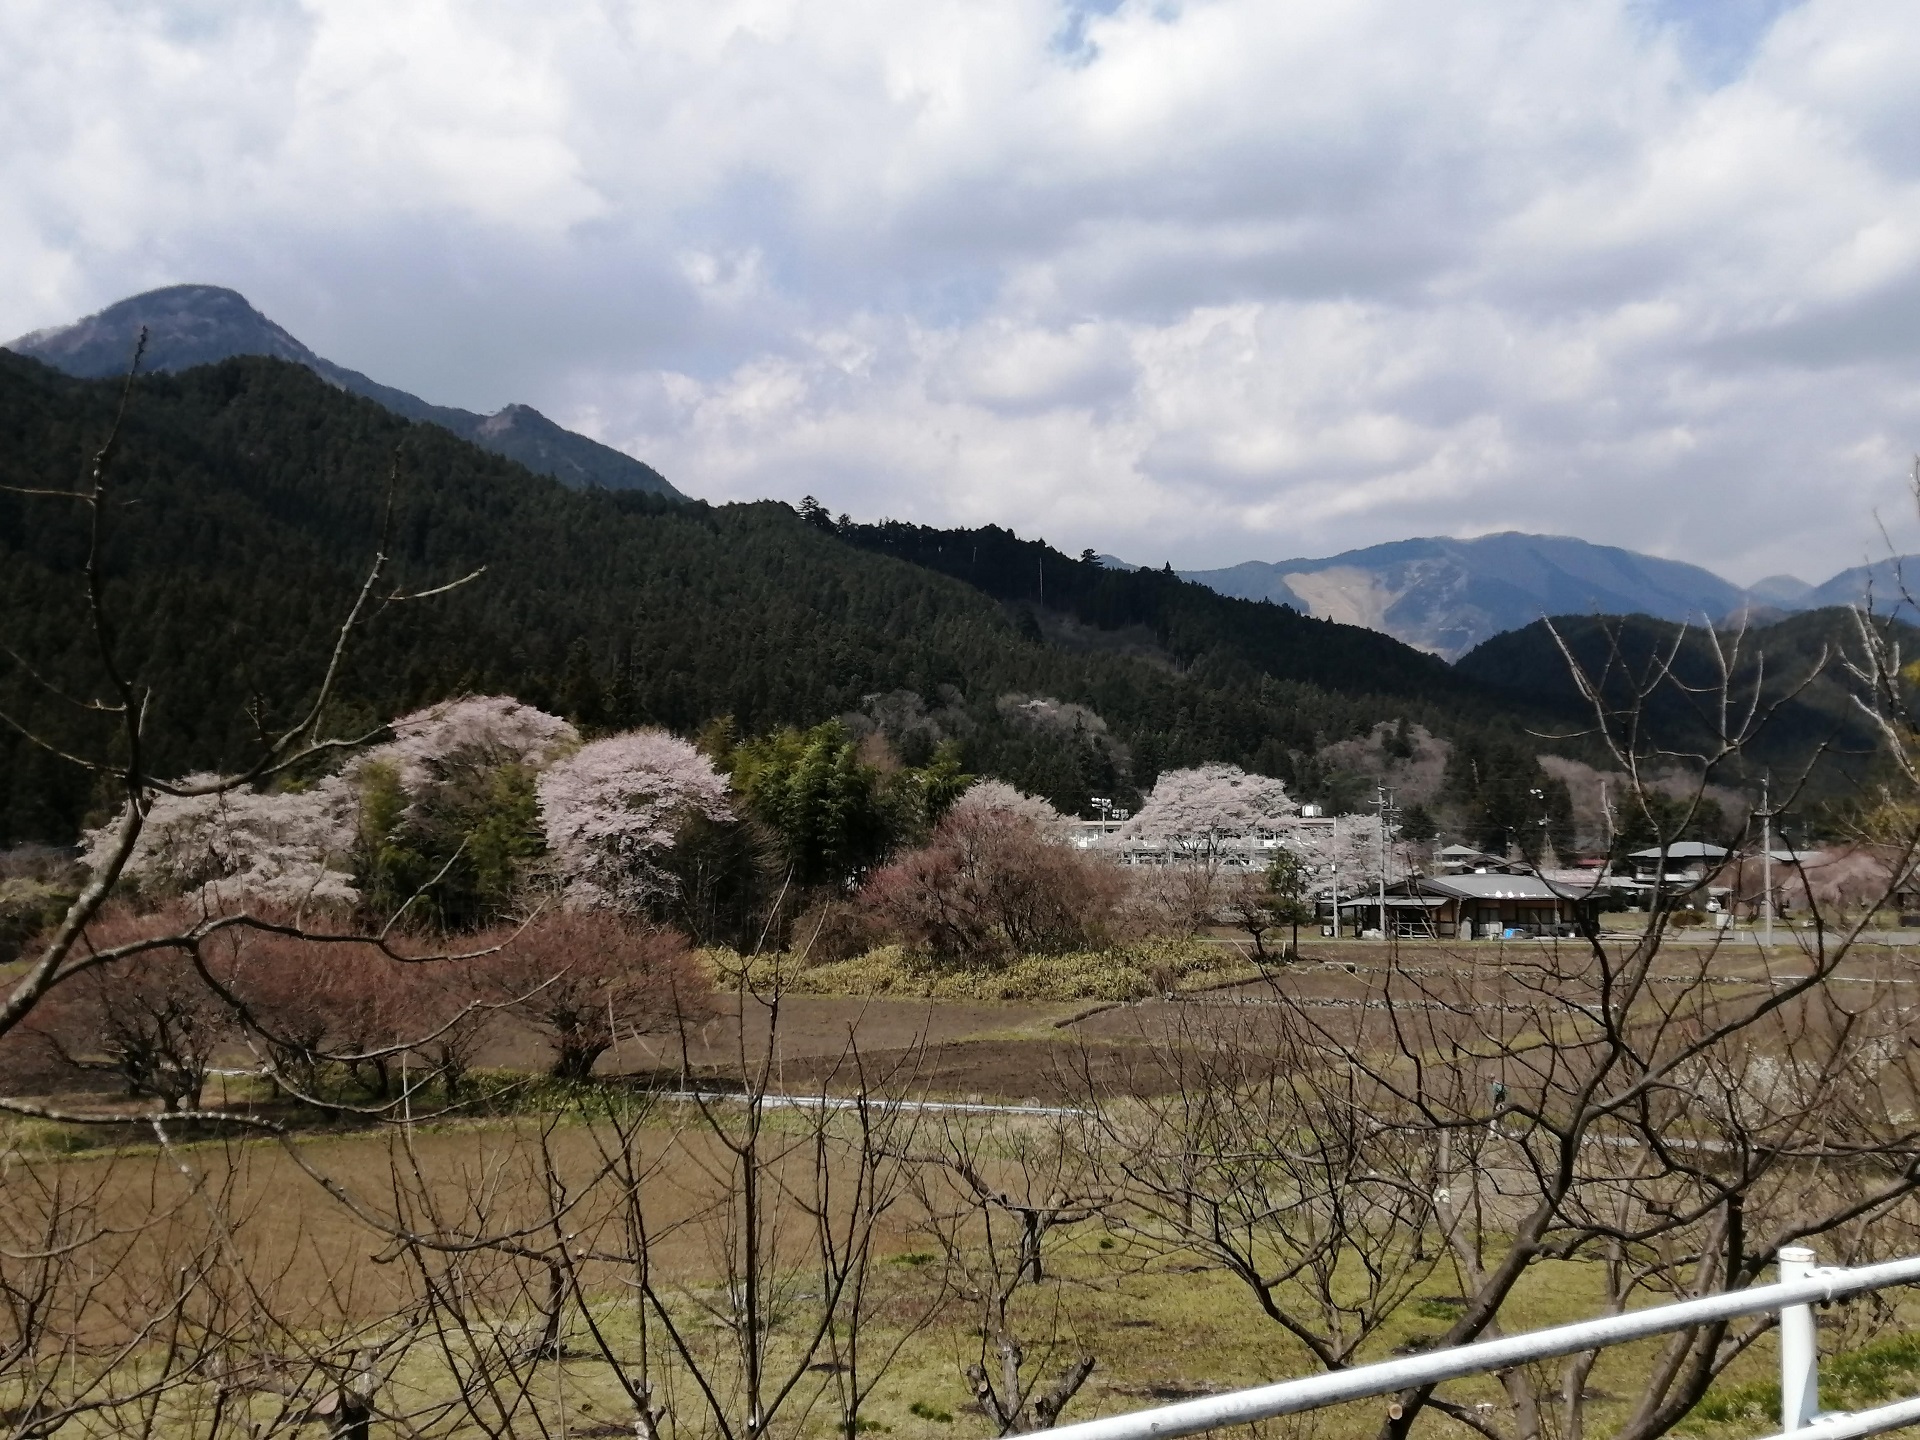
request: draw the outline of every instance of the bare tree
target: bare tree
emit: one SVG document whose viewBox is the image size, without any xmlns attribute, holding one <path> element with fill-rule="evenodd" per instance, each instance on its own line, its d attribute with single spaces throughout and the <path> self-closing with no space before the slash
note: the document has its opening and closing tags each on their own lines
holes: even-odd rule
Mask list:
<svg viewBox="0 0 1920 1440">
<path fill-rule="evenodd" d="M 1227 1271 L 1247 1288 L 1262 1314 L 1292 1335 L 1322 1365 L 1333 1370 L 1351 1364 L 1360 1346 L 1391 1321 L 1434 1269 L 1438 1253 L 1428 1238 L 1437 1173 L 1435 1139 L 1395 1120 L 1392 1093 L 1355 1066 L 1326 1064 L 1317 1027 L 1303 1026 L 1284 999 L 1247 1006 L 1179 1005 L 1164 1032 L 1148 1036 L 1133 1099 L 1111 1100 L 1089 1086 L 1086 1100 L 1099 1121 L 1095 1162 L 1113 1192 L 1127 1201 L 1114 1214 L 1150 1253 L 1192 1254 Z"/>
<path fill-rule="evenodd" d="M 1052 1428 L 1091 1375 L 1096 1359 L 1073 1344 L 1052 1259 L 1079 1228 L 1105 1214 L 1108 1198 L 1089 1166 L 1090 1147 L 1072 1115 L 997 1126 L 965 1114 L 942 1117 L 927 1164 L 916 1177 L 925 1233 L 936 1243 L 957 1288 L 976 1315 L 980 1352 L 964 1372 L 976 1406 L 999 1436 Z"/>
<path fill-rule="evenodd" d="M 611 911 L 547 912 L 498 942 L 497 952 L 483 963 L 499 1003 L 508 1004 L 547 1041 L 553 1053 L 552 1075 L 559 1080 L 586 1081 L 599 1058 L 624 1036 L 672 1033 L 683 1023 L 696 1023 L 709 1013 L 709 984 L 692 963 L 682 937 Z"/>
<path fill-rule="evenodd" d="M 235 1027 L 230 1013 L 202 982 L 185 953 L 163 949 L 138 954 L 111 968 L 94 969 L 50 993 L 33 1016 L 30 1028 L 71 1068 L 106 1070 L 120 1077 L 129 1098 L 158 1100 L 167 1112 L 198 1109 L 217 1049 L 232 1039 Z M 91 949 L 176 930 L 184 918 L 174 913 L 149 916 L 109 913 L 86 932 L 82 942 Z"/>
</svg>

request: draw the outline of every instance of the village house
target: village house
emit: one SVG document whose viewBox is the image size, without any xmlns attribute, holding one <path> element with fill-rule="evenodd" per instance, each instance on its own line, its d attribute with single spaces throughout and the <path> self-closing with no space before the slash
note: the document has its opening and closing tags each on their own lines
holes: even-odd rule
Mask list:
<svg viewBox="0 0 1920 1440">
<path fill-rule="evenodd" d="M 1488 870 L 1408 878 L 1386 888 L 1384 899 L 1388 933 L 1405 938 L 1522 938 L 1577 934 L 1582 917 L 1596 914 L 1605 893 L 1592 888 L 1580 889 L 1532 874 Z M 1341 900 L 1343 922 L 1377 930 L 1380 924 L 1381 897 L 1378 892 Z"/>
</svg>

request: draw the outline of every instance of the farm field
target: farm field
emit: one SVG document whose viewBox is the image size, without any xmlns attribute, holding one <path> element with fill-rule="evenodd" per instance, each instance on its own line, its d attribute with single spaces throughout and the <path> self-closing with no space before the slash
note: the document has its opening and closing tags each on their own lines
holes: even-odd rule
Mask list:
<svg viewBox="0 0 1920 1440">
<path fill-rule="evenodd" d="M 94 1295 L 102 1326 L 88 1337 L 97 1346 L 123 1342 L 110 1317 L 131 1309 L 185 1259 L 224 1246 L 231 1273 L 266 1278 L 257 1302 L 274 1310 L 281 1363 L 297 1371 L 300 1357 L 391 1331 L 418 1299 L 419 1274 L 394 1260 L 391 1236 L 353 1212 L 385 1213 L 395 1190 L 418 1187 L 458 1206 L 491 1196 L 490 1222 L 508 1224 L 519 1201 L 534 1218 L 549 1174 L 580 1184 L 604 1163 L 607 1132 L 589 1116 L 449 1124 L 400 1132 L 309 1138 L 290 1151 L 266 1141 L 211 1141 L 66 1158 L 52 1181 L 86 1197 L 109 1228 L 140 1238 L 113 1243 L 113 1281 Z M 1260 1313 L 1251 1294 L 1233 1275 L 1143 1237 L 1124 1221 L 1084 1225 L 1051 1255 L 1049 1288 L 1019 1310 L 1032 1364 L 1048 1370 L 1089 1355 L 1096 1365 L 1065 1418 L 1081 1419 L 1312 1372 L 1319 1368 L 1304 1346 Z M 862 1414 L 876 1432 L 924 1438 L 992 1434 L 973 1405 L 965 1368 L 982 1357 L 978 1310 L 956 1284 L 929 1306 L 921 1303 L 947 1283 L 921 1207 L 908 1200 L 877 1232 L 876 1318 L 866 1345 L 900 1349 Z M 716 1160 L 712 1143 L 686 1126 L 688 1106 L 664 1106 L 628 1133 L 646 1176 L 648 1203 L 664 1238 L 652 1254 L 692 1318 L 709 1313 L 727 1274 L 701 1197 Z M 563 1341 L 511 1434 L 631 1435 L 631 1409 L 584 1318 L 590 1312 L 604 1342 L 630 1359 L 637 1327 L 618 1273 L 585 1266 L 583 1308 L 565 1322 Z M 1860 1304 L 1822 1316 L 1822 1345 L 1829 1355 L 1860 1352 L 1854 1395 L 1861 1404 L 1920 1386 L 1920 1348 L 1883 1336 L 1891 1315 Z M 389 1374 L 381 1400 L 416 1421 L 374 1433 L 456 1435 L 488 1433 L 434 1399 L 455 1383 L 456 1362 L 425 1341 Z M 1604 1310 L 1603 1266 L 1589 1262 L 1537 1265 L 1503 1315 L 1508 1331 L 1575 1320 Z M 1683 1430 L 1713 1440 L 1767 1431 L 1775 1362 L 1771 1338 L 1763 1338 L 1728 1371 L 1703 1417 Z M 1377 1359 L 1430 1346 L 1458 1312 L 1458 1281 L 1438 1263 L 1354 1358 Z M 1607 1352 L 1587 1382 L 1588 1423 L 1603 1434 L 1623 1417 L 1658 1346 L 1652 1342 Z M 1266 1433 L 1360 1439 L 1377 1431 L 1386 1402 L 1374 1400 L 1271 1426 Z M 831 1363 L 815 1363 L 785 1420 L 787 1433 L 834 1434 Z M 534 1336 L 544 1321 L 538 1305 L 498 1274 L 495 1331 Z M 159 1417 L 156 1435 L 202 1434 L 206 1396 Z M 1447 1392 L 1465 1404 L 1500 1401 L 1496 1381 L 1460 1381 Z M 697 1410 L 697 1397 L 683 1374 L 660 1380 L 669 1403 Z M 999 1116 L 992 1131 L 1011 1140 L 1028 1121 Z M 1435 1414 L 1429 1433 L 1467 1435 L 1467 1428 Z M 587 1235 L 609 1217 L 582 1211 L 574 1228 Z M 223 1234 L 214 1245 L 213 1206 L 196 1206 L 195 1197 L 217 1198 Z M 254 1398 L 249 1414 L 283 1414 L 278 1400 Z M 775 1321 L 774 1355 L 799 1342 Z"/>
<path fill-rule="evenodd" d="M 1013 1194 L 1086 1192 L 1090 1179 L 1047 1170 L 1070 1160 L 1042 1142 L 1076 1122 L 1021 1107 L 1073 1108 L 1094 1095 L 1110 1119 L 1184 1102 L 1168 1053 L 1211 1033 L 1277 1056 L 1289 1014 L 1358 1040 L 1382 1020 L 1437 1012 L 1451 1024 L 1468 996 L 1476 1024 L 1530 997 L 1554 968 L 1551 944 L 1454 947 L 1307 941 L 1300 959 L 1252 980 L 1228 971 L 1178 993 L 1125 1001 L 983 1001 L 801 993 L 782 996 L 776 1030 L 768 1006 L 724 992 L 684 1040 L 628 1036 L 602 1059 L 595 1084 L 569 1092 L 533 1087 L 522 1105 L 410 1124 L 307 1130 L 280 1141 L 186 1129 L 163 1148 L 138 1131 L 86 1132 L 98 1149 L 62 1155 L 77 1135 L 43 1124 L 16 1125 L 5 1186 L 15 1212 L 85 1215 L 88 1283 L 71 1332 L 94 1355 L 130 1346 L 128 1366 L 161 1365 L 139 1321 L 175 1276 L 202 1276 L 206 1319 L 267 1346 L 283 1389 L 383 1345 L 381 1434 L 633 1434 L 622 1374 L 637 1361 L 641 1333 L 624 1205 L 644 1196 L 647 1265 L 668 1313 L 709 1360 L 727 1352 L 737 1285 L 737 1101 L 699 1105 L 647 1096 L 654 1089 L 726 1092 L 764 1069 L 773 1095 L 849 1094 L 863 1088 L 921 1103 L 897 1119 L 887 1153 L 940 1163 L 963 1141 L 988 1186 Z M 1145 1213 L 1117 1204 L 1064 1221 L 1050 1240 L 1044 1282 L 1017 1288 L 1006 1313 L 1036 1385 L 1087 1356 L 1094 1365 L 1064 1415 L 1072 1420 L 1322 1369 L 1306 1344 L 1264 1314 L 1245 1281 Z M 995 1244 L 978 1216 L 953 1229 L 953 1199 L 904 1182 L 871 1226 L 872 1294 L 863 1347 L 892 1357 L 860 1412 L 866 1428 L 911 1437 L 993 1434 L 966 1372 L 991 1356 L 965 1267 Z M 765 1124 L 769 1283 L 797 1307 L 767 1319 L 767 1363 L 798 1367 L 780 1428 L 794 1435 L 837 1434 L 843 1362 L 807 1347 L 809 1195 L 857 1193 L 858 1163 L 842 1121 L 772 1110 Z M 1844 1306 L 1823 1318 L 1823 1342 L 1859 1404 L 1920 1389 L 1920 1347 L 1905 1337 L 1916 1316 L 1903 1303 Z M 1433 1345 L 1457 1316 L 1465 1283 L 1442 1246 L 1414 1264 L 1347 1364 Z M 1501 1311 L 1505 1331 L 1574 1320 L 1606 1309 L 1607 1264 L 1588 1259 L 1534 1263 Z M 1739 1356 L 1684 1430 L 1718 1440 L 1767 1430 L 1773 1341 L 1764 1335 Z M 1710 1004 L 1762 995 L 1800 962 L 1731 946 L 1717 952 L 1675 946 L 1662 957 L 1655 981 L 1706 981 Z M 541 1236 L 559 1204 L 578 1259 L 556 1310 L 532 1250 L 457 1257 L 408 1245 L 410 1231 Z M 1583 1382 L 1585 1425 L 1603 1435 L 1625 1422 L 1657 1343 L 1607 1353 Z M 215 1389 L 193 1381 L 142 1421 L 160 1436 L 206 1434 Z M 1378 1431 L 1384 1403 L 1367 1401 L 1269 1430 L 1357 1439 Z M 1835 980 L 1866 995 L 1913 978 L 1897 949 L 1860 950 Z M 518 1385 L 515 1419 L 456 1405 L 486 1355 Z M 479 1060 L 497 1083 L 546 1062 L 533 1033 L 504 1032 Z M 661 1403 L 692 1417 L 702 1403 L 684 1362 L 649 1361 Z M 287 1398 L 263 1384 L 229 1403 L 224 1424 L 285 1421 Z M 1494 1138 L 1478 1167 L 1492 1194 L 1525 1190 L 1521 1162 Z M 457 1279 L 469 1330 L 422 1329 Z M 1334 1267 L 1331 1292 L 1357 1305 L 1366 1287 L 1349 1258 Z M 1450 1386 L 1461 1404 L 1504 1404 L 1497 1381 Z M 113 1411 L 58 1433 L 116 1434 L 127 1413 Z M 236 1083 L 209 1100 L 253 1098 L 262 1116 L 297 1120 Z M 93 1086 L 62 1097 L 75 1106 L 123 1103 Z M 1425 1432 L 1468 1435 L 1471 1428 L 1436 1412 Z M 1275 1060 L 1238 1072 L 1257 1087 Z"/>
</svg>

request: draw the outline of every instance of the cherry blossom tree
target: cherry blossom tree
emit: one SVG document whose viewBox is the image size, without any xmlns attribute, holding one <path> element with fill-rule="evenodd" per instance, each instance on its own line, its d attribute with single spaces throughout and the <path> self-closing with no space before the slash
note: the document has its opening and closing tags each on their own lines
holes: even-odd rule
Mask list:
<svg viewBox="0 0 1920 1440">
<path fill-rule="evenodd" d="M 362 898 L 350 872 L 363 789 L 374 774 L 390 775 L 413 809 L 461 756 L 484 765 L 510 763 L 540 768 L 578 744 L 578 734 L 567 721 L 504 696 L 465 697 L 403 716 L 391 724 L 395 739 L 356 754 L 341 774 L 325 776 L 303 791 L 264 792 L 215 774 L 192 774 L 174 783 L 175 792 L 155 794 L 125 871 L 138 887 L 156 896 L 186 896 L 209 908 L 250 901 L 285 906 L 355 906 Z M 83 860 L 95 871 L 101 868 L 119 840 L 116 825 L 88 832 Z"/>
<path fill-rule="evenodd" d="M 152 896 L 185 896 L 207 909 L 251 900 L 298 908 L 313 905 L 352 907 L 360 898 L 346 867 L 354 832 L 354 794 L 338 777 L 329 777 L 304 792 L 265 793 L 247 788 L 224 788 L 223 777 L 195 773 L 175 783 L 183 793 L 154 795 L 143 827 L 126 862 L 125 875 Z M 91 871 L 100 872 L 119 840 L 117 824 L 87 832 L 82 860 Z"/>
<path fill-rule="evenodd" d="M 1279 838 L 1282 846 L 1297 857 L 1305 872 L 1305 892 L 1314 897 L 1352 901 L 1377 891 L 1384 877 L 1387 884 L 1395 884 L 1407 874 L 1403 859 L 1391 844 L 1383 857 L 1379 816 L 1371 814 L 1345 814 L 1318 825 L 1295 824 Z"/>
<path fill-rule="evenodd" d="M 506 696 L 470 696 L 431 706 L 395 719 L 390 726 L 395 739 L 359 753 L 347 768 L 355 776 L 374 764 L 391 768 L 403 789 L 414 791 L 435 777 L 451 756 L 480 753 L 496 761 L 514 761 L 539 771 L 579 745 L 579 733 L 568 721 Z"/>
<path fill-rule="evenodd" d="M 694 818 L 723 822 L 733 817 L 725 780 L 693 745 L 660 729 L 643 729 L 592 742 L 547 769 L 538 780 L 537 792 L 546 842 L 564 880 L 567 903 L 578 909 L 618 908 L 636 910 L 673 891 L 673 880 L 660 861 L 682 826 Z"/>
<path fill-rule="evenodd" d="M 1228 842 L 1245 837 L 1274 835 L 1282 832 L 1299 808 L 1278 779 L 1251 774 L 1229 764 L 1212 764 L 1164 772 L 1137 814 L 1114 834 L 1115 843 L 1147 841 L 1164 844 L 1174 851 L 1202 860 L 1215 859 Z"/>
<path fill-rule="evenodd" d="M 1020 819 L 1033 826 L 1042 837 L 1049 840 L 1063 840 L 1072 821 L 1045 799 L 1028 794 L 1003 781 L 983 778 L 971 785 L 955 803 L 952 813 L 986 814 L 1001 813 Z"/>
<path fill-rule="evenodd" d="M 395 738 L 357 758 L 345 773 L 358 792 L 359 812 L 355 866 L 366 908 L 377 915 L 404 916 L 409 926 L 461 930 L 483 926 L 515 912 L 545 850 L 535 789 L 539 772 L 578 745 L 578 733 L 564 720 L 505 696 L 468 697 L 401 717 L 390 726 Z"/>
</svg>

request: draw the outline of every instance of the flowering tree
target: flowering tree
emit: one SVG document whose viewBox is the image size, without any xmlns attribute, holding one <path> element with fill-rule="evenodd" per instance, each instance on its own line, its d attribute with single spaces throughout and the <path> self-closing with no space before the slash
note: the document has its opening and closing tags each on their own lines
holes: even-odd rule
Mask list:
<svg viewBox="0 0 1920 1440">
<path fill-rule="evenodd" d="M 552 766 L 538 779 L 537 792 L 546 842 L 564 877 L 568 902 L 576 908 L 637 908 L 672 891 L 672 880 L 659 861 L 682 825 L 695 817 L 718 822 L 733 818 L 725 780 L 691 744 L 657 728 L 624 733 L 589 744 Z"/>
<path fill-rule="evenodd" d="M 1228 764 L 1211 764 L 1199 767 L 1164 772 L 1138 813 L 1116 832 L 1116 842 L 1154 841 L 1199 859 L 1213 859 L 1228 841 L 1243 837 L 1278 834 L 1299 809 L 1279 780 L 1252 774 Z"/>
<path fill-rule="evenodd" d="M 926 846 L 913 850 L 871 875 L 860 895 L 865 908 L 904 941 L 938 958 L 973 963 L 993 963 L 1026 953 L 1060 952 L 1099 942 L 1114 914 L 1122 887 L 1112 866 L 1049 837 L 1032 817 L 1014 810 L 962 803 L 940 822 Z"/>
<path fill-rule="evenodd" d="M 502 918 L 516 907 L 528 870 L 545 848 L 534 785 L 540 771 L 579 744 L 577 732 L 565 720 L 501 695 L 464 698 L 401 717 L 391 725 L 395 738 L 357 758 L 347 771 L 359 799 L 359 844 L 355 863 L 367 907 L 380 915 L 407 914 L 410 922 L 464 930 Z"/>
<path fill-rule="evenodd" d="M 402 787 L 412 792 L 441 773 L 450 757 L 482 753 L 496 762 L 509 760 L 540 770 L 579 744 L 579 733 L 568 721 L 506 696 L 470 696 L 422 709 L 392 721 L 393 740 L 360 753 L 348 768 L 356 776 L 372 764 L 391 768 Z"/>
<path fill-rule="evenodd" d="M 1390 885 L 1403 878 L 1407 870 L 1390 843 L 1383 857 L 1379 816 L 1370 814 L 1338 815 L 1327 825 L 1296 825 L 1281 837 L 1282 846 L 1296 856 L 1305 872 L 1305 892 L 1313 896 L 1351 900 L 1377 890 L 1383 880 Z"/>
<path fill-rule="evenodd" d="M 378 809 L 390 791 L 392 803 L 382 833 L 409 819 L 415 830 L 438 799 L 451 799 L 455 811 L 473 808 L 436 792 L 449 788 L 498 792 L 500 785 L 459 785 L 466 771 L 491 772 L 504 765 L 539 768 L 578 743 L 578 734 L 568 722 L 506 696 L 466 697 L 409 714 L 392 722 L 395 739 L 356 754 L 341 774 L 326 776 L 303 792 L 265 793 L 220 775 L 194 774 L 173 783 L 177 793 L 156 793 L 126 866 L 127 875 L 150 894 L 188 896 L 206 908 L 248 902 L 288 906 L 355 906 L 364 898 L 353 874 L 355 841 L 364 808 Z M 101 870 L 119 839 L 116 825 L 88 832 L 83 859 L 92 870 Z M 487 850 L 463 831 L 460 840 L 484 862 Z M 414 869 L 438 870 L 440 858 L 429 854 Z"/>
<path fill-rule="evenodd" d="M 187 794 L 155 794 L 144 825 L 127 860 L 125 872 L 142 890 L 154 895 L 183 895 L 211 908 L 251 900 L 296 907 L 312 904 L 351 906 L 360 898 L 346 869 L 353 833 L 353 795 L 335 776 L 304 792 L 269 794 L 245 788 L 224 788 L 221 777 L 197 773 L 175 783 Z M 87 833 L 83 862 L 98 873 L 118 840 L 117 826 L 109 824 Z"/>
<path fill-rule="evenodd" d="M 1017 818 L 1033 826 L 1044 839 L 1061 840 L 1071 820 L 1045 799 L 1028 794 L 1005 782 L 992 779 L 982 779 L 971 785 L 956 802 L 951 813 L 985 814 L 1000 813 Z"/>
</svg>

